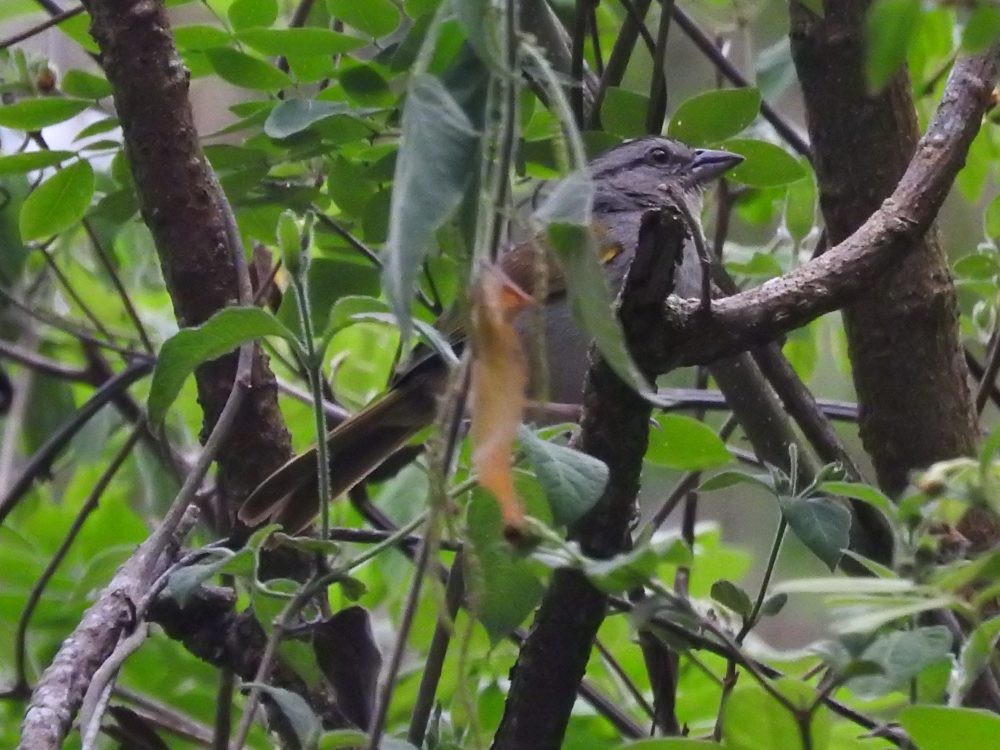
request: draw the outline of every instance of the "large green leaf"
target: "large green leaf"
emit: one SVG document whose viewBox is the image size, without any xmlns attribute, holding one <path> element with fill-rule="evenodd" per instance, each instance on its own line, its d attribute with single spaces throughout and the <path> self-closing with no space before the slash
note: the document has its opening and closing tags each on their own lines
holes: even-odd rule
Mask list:
<svg viewBox="0 0 1000 750">
<path fill-rule="evenodd" d="M 920 750 L 952 750 L 993 747 L 1000 735 L 1000 717 L 988 711 L 968 708 L 953 708 L 941 706 L 919 705 L 908 707 L 902 711 L 898 720 Z"/>
<path fill-rule="evenodd" d="M 718 749 L 720 744 L 704 740 L 698 740 L 686 738 L 674 737 L 670 738 L 651 738 L 628 742 L 618 746 L 615 750 L 709 750 L 713 748 Z"/>
<path fill-rule="evenodd" d="M 475 490 L 467 511 L 467 532 L 472 554 L 467 563 L 470 574 L 471 601 L 473 610 L 494 644 L 498 642 L 525 620 L 540 600 L 543 588 L 527 561 L 519 557 L 510 545 L 504 541 L 502 515 L 498 504 L 486 491 Z"/>
<path fill-rule="evenodd" d="M 71 96 L 83 99 L 100 99 L 111 95 L 112 91 L 109 83 L 105 77 L 96 75 L 80 70 L 70 70 L 63 76 L 60 86 L 63 92 Z"/>
<path fill-rule="evenodd" d="M 0 156 L 0 175 L 19 174 L 29 172 L 58 164 L 74 156 L 74 152 L 63 151 L 39 150 L 41 151 L 30 151 L 8 155 Z"/>
<path fill-rule="evenodd" d="M 232 40 L 230 34 L 216 26 L 194 24 L 196 25 L 180 26 L 173 29 L 174 39 L 179 49 L 186 51 L 203 51 L 218 47 L 226 47 Z"/>
<path fill-rule="evenodd" d="M 277 0 L 234 0 L 227 12 L 230 22 L 235 30 L 239 30 L 254 27 L 265 27 L 270 26 L 276 21 L 279 9 Z"/>
<path fill-rule="evenodd" d="M 541 439 L 526 427 L 519 431 L 520 442 L 535 471 L 549 502 L 554 522 L 558 525 L 572 524 L 592 508 L 602 495 L 608 479 L 608 468 L 602 461 L 574 449 Z"/>
<path fill-rule="evenodd" d="M 921 0 L 875 0 L 868 11 L 865 30 L 867 46 L 865 62 L 865 72 L 868 85 L 873 92 L 880 91 L 905 61 L 909 46 L 918 28 L 921 12 Z"/>
<path fill-rule="evenodd" d="M 328 29 L 311 27 L 307 28 L 272 29 L 256 28 L 247 29 L 237 32 L 237 38 L 259 52 L 267 55 L 320 56 L 331 56 L 350 52 L 364 45 L 364 40 Z"/>
<path fill-rule="evenodd" d="M 761 102 L 760 91 L 754 87 L 753 88 L 723 89 L 699 94 L 681 103 L 672 117 L 668 126 L 667 134 L 693 146 L 711 145 L 736 135 L 749 125 L 756 118 Z"/>
<path fill-rule="evenodd" d="M 19 220 L 20 231 L 23 241 L 42 239 L 54 235 L 71 227 L 82 218 L 90 204 L 94 192 L 95 176 L 89 161 L 81 160 L 57 172 L 34 190 L 24 202 L 21 208 Z"/>
<path fill-rule="evenodd" d="M 649 96 L 618 87 L 609 87 L 601 106 L 601 121 L 605 130 L 626 138 L 637 137 L 646 134 L 645 121 L 646 115 L 649 105 Z"/>
<path fill-rule="evenodd" d="M 11 104 L 0 106 L 0 126 L 26 131 L 33 131 L 68 120 L 87 109 L 92 103 L 84 100 L 53 97 L 49 98 L 39 98 L 23 99 Z"/>
<path fill-rule="evenodd" d="M 723 712 L 723 733 L 727 750 L 771 750 L 801 748 L 803 744 L 798 725 L 792 713 L 774 697 L 754 683 L 742 679 L 725 704 Z M 830 746 L 831 721 L 827 711 L 821 707 L 813 715 L 809 724 L 810 742 L 808 746 L 814 750 L 824 750 Z M 810 686 L 784 677 L 775 684 L 779 691 L 798 708 L 805 709 L 815 700 L 816 693 Z"/>
<path fill-rule="evenodd" d="M 969 16 L 962 34 L 962 50 L 968 53 L 975 54 L 983 52 L 1000 37 L 1000 9 L 988 2 L 984 2 L 975 6 Z"/>
<path fill-rule="evenodd" d="M 212 67 L 222 79 L 237 86 L 254 90 L 271 91 L 284 88 L 291 85 L 291 79 L 279 69 L 268 62 L 233 49 L 220 47 L 206 50 L 205 53 Z"/>
<path fill-rule="evenodd" d="M 969 636 L 962 647 L 959 661 L 961 669 L 957 683 L 954 687 L 954 699 L 961 701 L 993 658 L 1000 635 L 1000 615 L 978 625 Z"/>
<path fill-rule="evenodd" d="M 644 585 L 652 578 L 659 564 L 664 563 L 679 565 L 690 565 L 691 553 L 682 540 L 675 538 L 665 538 L 643 543 L 629 552 L 620 554 L 608 559 L 584 559 L 582 563 L 583 571 L 595 586 L 606 593 L 619 594 Z"/>
<path fill-rule="evenodd" d="M 162 421 L 166 411 L 176 398 L 185 380 L 198 365 L 226 354 L 247 341 L 267 336 L 279 336 L 294 344 L 296 340 L 293 333 L 271 314 L 258 308 L 242 307 L 229 307 L 218 312 L 200 326 L 181 330 L 163 344 L 153 373 L 148 400 L 149 422 L 155 425 Z"/>
<path fill-rule="evenodd" d="M 474 157 L 478 135 L 465 113 L 438 78 L 421 73 L 411 80 L 403 116 L 402 143 L 396 164 L 394 185 L 391 200 L 383 276 L 386 295 L 399 322 L 404 341 L 411 333 L 410 305 L 420 270 L 430 250 L 434 233 L 455 211 L 463 198 L 471 176 L 470 162 Z"/>
<path fill-rule="evenodd" d="M 727 173 L 727 177 L 736 182 L 759 188 L 776 187 L 796 182 L 806 177 L 806 170 L 796 159 L 783 149 L 773 144 L 763 141 L 747 139 L 730 139 L 723 144 L 725 149 L 744 156 L 745 160 Z"/>
<path fill-rule="evenodd" d="M 314 124 L 327 118 L 339 115 L 359 115 L 370 114 L 373 110 L 359 110 L 343 102 L 334 102 L 311 99 L 291 99 L 280 102 L 272 109 L 264 124 L 264 131 L 270 138 L 281 139 L 289 137 L 307 129 Z"/>
<path fill-rule="evenodd" d="M 724 442 L 713 429 L 703 422 L 686 416 L 674 414 L 667 414 L 656 417 L 657 427 L 650 431 L 649 445 L 645 458 L 653 464 L 681 470 L 703 470 L 725 465 L 731 458 Z"/>
<path fill-rule="evenodd" d="M 801 242 L 815 226 L 815 213 L 817 197 L 817 186 L 814 173 L 808 164 L 802 164 L 806 172 L 805 177 L 788 185 L 785 207 L 785 226 L 792 238 L 797 242 Z"/>
<path fill-rule="evenodd" d="M 373 37 L 383 37 L 396 29 L 400 21 L 400 14 L 395 4 L 389 0 L 327 0 L 327 7 L 332 15 L 346 24 Z"/>
<path fill-rule="evenodd" d="M 832 570 L 836 567 L 844 549 L 848 547 L 851 518 L 850 511 L 838 501 L 819 497 L 797 498 L 781 497 L 780 501 L 784 517 L 799 540 Z"/>
<path fill-rule="evenodd" d="M 246 688 L 256 688 L 270 698 L 283 714 L 294 731 L 300 747 L 304 750 L 315 750 L 322 728 L 321 722 L 305 699 L 298 694 L 288 690 L 261 683 L 248 682 L 242 685 Z"/>
<path fill-rule="evenodd" d="M 862 652 L 860 659 L 880 665 L 883 673 L 856 677 L 848 682 L 848 687 L 861 697 L 870 698 L 881 696 L 904 686 L 930 665 L 949 658 L 953 639 L 947 628 L 943 626 L 932 626 L 903 631 L 892 631 L 881 636 Z"/>
</svg>

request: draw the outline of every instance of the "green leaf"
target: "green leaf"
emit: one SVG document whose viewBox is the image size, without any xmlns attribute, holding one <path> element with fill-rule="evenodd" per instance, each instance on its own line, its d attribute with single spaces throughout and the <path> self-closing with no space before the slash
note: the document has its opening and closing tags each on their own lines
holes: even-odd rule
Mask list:
<svg viewBox="0 0 1000 750">
<path fill-rule="evenodd" d="M 374 66 L 368 65 L 359 65 L 343 70 L 338 79 L 345 93 L 351 101 L 364 106 L 384 107 L 391 106 L 396 100 L 395 96 L 390 90 L 387 82 Z"/>
<path fill-rule="evenodd" d="M 420 270 L 429 252 L 434 234 L 458 207 L 464 196 L 472 172 L 470 165 L 475 153 L 478 135 L 465 113 L 439 79 L 429 75 L 417 75 L 411 81 L 403 115 L 402 144 L 396 163 L 394 186 L 390 205 L 388 237 L 384 253 L 383 281 L 386 295 L 399 322 L 402 339 L 406 340 L 411 332 L 410 305 Z"/>
<path fill-rule="evenodd" d="M 617 87 L 608 87 L 601 109 L 601 122 L 605 130 L 625 138 L 639 137 L 646 133 L 645 124 L 645 119 L 649 104 L 649 97 L 640 93 Z"/>
<path fill-rule="evenodd" d="M 204 51 L 212 48 L 228 46 L 232 40 L 231 35 L 224 30 L 216 26 L 194 24 L 173 28 L 174 39 L 179 49 L 186 51 Z"/>
<path fill-rule="evenodd" d="M 727 173 L 727 177 L 737 182 L 758 188 L 775 187 L 795 182 L 804 178 L 807 174 L 805 168 L 791 155 L 778 146 L 764 141 L 745 139 L 732 139 L 722 144 L 725 149 L 744 156 L 745 160 Z"/>
<path fill-rule="evenodd" d="M 814 173 L 807 163 L 802 164 L 807 176 L 788 185 L 788 189 L 786 197 L 784 218 L 787 231 L 795 242 L 801 242 L 815 226 L 815 211 L 817 196 L 817 187 Z"/>
<path fill-rule="evenodd" d="M 472 607 L 488 634 L 492 643 L 496 644 L 527 618 L 539 601 L 544 590 L 527 560 L 518 557 L 503 538 L 503 521 L 499 505 L 486 491 L 476 489 L 467 509 L 467 537 L 474 555 L 468 562 L 471 587 L 474 593 L 471 599 Z"/>
<path fill-rule="evenodd" d="M 343 102 L 333 102 L 311 99 L 291 99 L 280 102 L 272 109 L 264 124 L 264 133 L 275 140 L 289 137 L 305 130 L 315 123 L 327 118 L 338 115 L 368 115 L 372 110 L 359 110 Z"/>
<path fill-rule="evenodd" d="M 837 481 L 820 483 L 818 490 L 833 496 L 841 496 L 861 501 L 879 510 L 890 519 L 895 521 L 899 516 L 895 505 L 886 495 L 876 488 L 866 484 Z"/>
<path fill-rule="evenodd" d="M 1000 8 L 989 2 L 982 2 L 974 7 L 967 20 L 962 36 L 961 47 L 964 52 L 970 54 L 978 54 L 984 51 L 1000 37 Z"/>
<path fill-rule="evenodd" d="M 691 555 L 689 550 L 682 540 L 673 538 L 654 540 L 626 553 L 620 554 L 605 560 L 585 558 L 582 563 L 583 571 L 595 586 L 606 593 L 613 594 L 625 592 L 635 587 L 645 585 L 654 574 L 657 566 L 661 563 L 668 563 L 682 565 L 690 563 Z"/>
<path fill-rule="evenodd" d="M 750 484 L 761 488 L 773 495 L 775 490 L 772 478 L 766 475 L 752 475 L 745 472 L 735 471 L 722 471 L 706 480 L 698 487 L 698 492 L 706 492 L 729 488 L 738 484 Z"/>
<path fill-rule="evenodd" d="M 862 698 L 872 698 L 885 695 L 904 686 L 927 667 L 949 657 L 953 638 L 945 626 L 934 626 L 886 633 L 878 638 L 861 653 L 860 660 L 876 663 L 881 667 L 882 673 L 856 677 L 847 683 L 849 688 Z"/>
<path fill-rule="evenodd" d="M 723 715 L 723 733 L 726 750 L 789 750 L 803 747 L 803 743 L 795 717 L 784 705 L 758 685 L 741 680 L 725 704 Z M 810 686 L 786 677 L 773 684 L 796 708 L 805 709 L 815 701 L 816 693 Z M 826 750 L 830 745 L 831 720 L 826 708 L 819 708 L 809 721 L 810 741 L 809 746 L 814 750 Z"/>
<path fill-rule="evenodd" d="M 778 593 L 766 598 L 761 606 L 760 613 L 763 616 L 775 616 L 783 609 L 788 600 L 788 595 L 784 593 Z"/>
<path fill-rule="evenodd" d="M 331 15 L 348 25 L 373 37 L 382 37 L 394 31 L 400 23 L 400 15 L 394 3 L 389 0 L 327 0 L 327 7 Z"/>
<path fill-rule="evenodd" d="M 608 468 L 602 461 L 572 448 L 540 439 L 533 431 L 522 427 L 519 433 L 521 444 L 534 469 L 549 502 L 555 525 L 570 525 L 587 513 L 601 497 L 608 480 Z"/>
<path fill-rule="evenodd" d="M 349 748 L 352 749 L 368 745 L 368 735 L 364 732 L 360 730 L 348 729 L 342 729 L 324 733 L 319 739 L 318 750 L 341 750 Z"/>
<path fill-rule="evenodd" d="M 233 49 L 220 47 L 208 49 L 204 53 L 212 67 L 222 79 L 237 86 L 254 90 L 272 91 L 290 86 L 292 82 L 286 74 L 270 63 Z"/>
<path fill-rule="evenodd" d="M 656 738 L 646 739 L 629 742 L 617 746 L 616 750 L 708 750 L 712 748 L 718 749 L 720 744 L 712 742 L 685 738 Z"/>
<path fill-rule="evenodd" d="M 314 27 L 302 28 L 274 29 L 255 28 L 238 31 L 236 38 L 263 54 L 271 56 L 285 55 L 302 56 L 331 56 L 348 53 L 364 45 L 364 40 L 328 29 Z"/>
<path fill-rule="evenodd" d="M 832 570 L 836 567 L 843 550 L 848 547 L 851 518 L 850 511 L 839 502 L 823 498 L 786 498 L 780 498 L 783 514 L 791 529 L 804 545 L 809 549 Z"/>
<path fill-rule="evenodd" d="M 667 414 L 656 417 L 657 427 L 650 431 L 649 444 L 645 458 L 652 464 L 686 471 L 710 469 L 729 463 L 731 457 L 724 442 L 711 427 L 700 421 L 686 416 L 674 414 Z"/>
<path fill-rule="evenodd" d="M 908 579 L 895 578 L 891 579 L 847 577 L 801 578 L 783 581 L 775 585 L 773 591 L 791 593 L 861 595 L 885 595 L 911 593 L 917 590 L 916 584 Z"/>
<path fill-rule="evenodd" d="M 741 616 L 744 620 L 750 616 L 753 606 L 749 596 L 744 590 L 732 582 L 724 579 L 720 579 L 712 584 L 710 595 L 714 600 L 727 607 L 737 614 Z"/>
<path fill-rule="evenodd" d="M 699 94 L 682 102 L 671 118 L 667 131 L 668 135 L 693 146 L 711 145 L 736 135 L 749 125 L 756 118 L 761 102 L 760 90 L 754 88 L 737 88 L 711 91 Z"/>
<path fill-rule="evenodd" d="M 279 336 L 297 346 L 295 335 L 271 314 L 259 308 L 243 307 L 230 307 L 219 311 L 201 326 L 181 330 L 163 344 L 153 373 L 148 400 L 149 422 L 157 426 L 162 420 L 166 411 L 177 397 L 186 378 L 203 362 L 221 357 L 246 342 L 266 336 Z"/>
<path fill-rule="evenodd" d="M 62 91 L 74 97 L 97 100 L 111 95 L 112 91 L 110 84 L 105 77 L 96 75 L 79 70 L 70 70 L 63 76 L 60 87 Z"/>
<path fill-rule="evenodd" d="M 920 750 L 957 750 L 961 748 L 985 748 L 992 747 L 1000 735 L 1000 716 L 985 710 L 924 705 L 906 707 L 897 719 Z"/>
<path fill-rule="evenodd" d="M 95 175 L 89 162 L 81 160 L 57 172 L 31 192 L 21 207 L 19 222 L 22 241 L 26 241 L 46 238 L 72 227 L 84 216 L 94 193 Z"/>
<path fill-rule="evenodd" d="M 279 10 L 278 0 L 235 0 L 229 7 L 227 14 L 231 24 L 236 31 L 252 27 L 267 27 L 273 25 L 277 18 Z"/>
<path fill-rule="evenodd" d="M 913 600 L 904 600 L 899 603 L 883 603 L 867 604 L 839 607 L 832 610 L 835 617 L 831 627 L 838 634 L 869 633 L 889 623 L 910 618 L 923 612 L 954 606 L 954 600 L 947 597 L 932 597 Z"/>
<path fill-rule="evenodd" d="M 320 721 L 307 702 L 298 694 L 282 688 L 275 687 L 261 683 L 248 682 L 244 684 L 244 688 L 255 688 L 268 696 L 285 716 L 296 735 L 300 746 L 304 750 L 313 750 L 317 745 L 322 729 Z"/>
<path fill-rule="evenodd" d="M 0 175 L 22 174 L 58 164 L 76 155 L 71 151 L 58 151 L 42 150 L 18 153 L 4 156 L 0 156 Z"/>
<path fill-rule="evenodd" d="M 874 93 L 882 89 L 905 61 L 910 43 L 914 37 L 919 25 L 921 13 L 921 0 L 876 0 L 868 10 L 865 29 L 867 46 L 865 64 L 865 72 L 869 91 Z"/>
<path fill-rule="evenodd" d="M 997 642 L 1000 637 L 1000 615 L 979 624 L 968 637 L 961 649 L 959 661 L 961 667 L 959 680 L 954 689 L 952 699 L 959 702 L 963 700 L 979 676 L 990 663 L 995 652 Z"/>
<path fill-rule="evenodd" d="M 67 120 L 79 114 L 91 106 L 91 102 L 77 99 L 52 97 L 50 98 L 35 98 L 23 99 L 11 104 L 0 106 L 0 126 L 26 131 L 35 131 Z"/>
<path fill-rule="evenodd" d="M 243 575 L 251 575 L 253 571 L 253 553 L 248 547 L 235 552 L 225 549 L 214 549 L 209 551 L 219 559 L 210 562 L 187 565 L 172 572 L 163 591 L 165 595 L 174 599 L 183 609 L 196 588 L 209 579 L 222 573 L 231 573 Z"/>
</svg>

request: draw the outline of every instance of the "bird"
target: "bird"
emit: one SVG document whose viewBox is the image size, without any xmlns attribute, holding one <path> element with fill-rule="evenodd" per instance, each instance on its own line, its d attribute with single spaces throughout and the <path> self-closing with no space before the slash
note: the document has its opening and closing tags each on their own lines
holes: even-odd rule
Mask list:
<svg viewBox="0 0 1000 750">
<path fill-rule="evenodd" d="M 592 222 L 609 288 L 615 293 L 621 288 L 636 249 L 642 217 L 647 211 L 684 202 L 681 213 L 698 218 L 705 188 L 744 159 L 740 155 L 719 149 L 693 148 L 666 136 L 650 136 L 625 141 L 593 158 L 587 169 L 593 188 Z M 436 417 L 439 398 L 447 386 L 449 367 L 438 354 L 425 352 L 397 375 L 387 392 L 332 430 L 326 436 L 330 459 L 331 498 L 337 498 L 357 485 Z M 549 281 L 542 307 L 541 326 L 549 374 L 546 395 L 554 402 L 580 403 L 588 361 L 589 338 L 572 320 L 571 310 L 557 264 L 550 263 Z M 287 533 L 300 533 L 319 513 L 315 446 L 283 464 L 253 491 L 238 511 L 239 521 L 251 528 L 269 522 L 281 524 Z M 530 240 L 510 247 L 497 261 L 502 272 L 519 287 L 531 293 L 538 260 Z M 696 243 L 690 238 L 686 241 L 682 262 L 675 275 L 675 294 L 696 297 L 702 288 L 703 267 L 697 256 Z M 522 338 L 533 334 L 533 317 L 525 313 L 514 324 Z"/>
</svg>

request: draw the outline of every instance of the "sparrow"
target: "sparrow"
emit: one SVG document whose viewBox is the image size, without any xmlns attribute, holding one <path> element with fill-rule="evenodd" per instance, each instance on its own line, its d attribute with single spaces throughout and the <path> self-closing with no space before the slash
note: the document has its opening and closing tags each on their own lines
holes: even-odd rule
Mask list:
<svg viewBox="0 0 1000 750">
<path fill-rule="evenodd" d="M 704 189 L 743 160 L 743 156 L 720 150 L 692 148 L 668 137 L 652 136 L 623 142 L 597 156 L 587 167 L 593 186 L 592 222 L 609 288 L 615 293 L 621 288 L 636 250 L 643 213 L 667 206 L 677 206 L 685 216 L 700 217 Z M 435 418 L 439 398 L 447 385 L 449 367 L 439 355 L 425 352 L 397 375 L 388 391 L 326 435 L 330 458 L 331 498 L 336 498 L 354 487 Z M 546 258 L 547 281 L 541 316 L 541 335 L 548 364 L 547 396 L 552 402 L 580 403 L 588 361 L 589 337 L 574 323 L 558 263 Z M 315 447 L 287 461 L 250 494 L 238 513 L 239 520 L 251 528 L 270 521 L 281 524 L 287 533 L 299 533 L 319 514 Z M 499 257 L 500 270 L 515 284 L 531 295 L 537 270 L 537 238 L 516 244 Z M 696 297 L 702 287 L 703 270 L 693 238 L 687 238 L 682 262 L 675 275 L 675 295 Z M 532 314 L 526 313 L 514 324 L 522 338 L 538 335 Z"/>
</svg>

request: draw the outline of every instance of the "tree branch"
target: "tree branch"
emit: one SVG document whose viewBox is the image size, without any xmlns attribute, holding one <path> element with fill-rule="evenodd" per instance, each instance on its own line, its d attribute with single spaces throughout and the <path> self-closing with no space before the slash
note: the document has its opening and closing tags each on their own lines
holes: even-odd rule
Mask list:
<svg viewBox="0 0 1000 750">
<path fill-rule="evenodd" d="M 180 325 L 197 325 L 241 297 L 231 225 L 231 209 L 203 153 L 188 98 L 189 76 L 174 47 L 169 21 L 161 0 L 86 0 L 93 20 L 91 31 L 100 46 L 102 63 L 113 89 L 116 109 L 123 128 L 125 148 L 134 179 L 143 217 L 154 238 L 164 277 Z M 220 488 L 231 503 L 241 502 L 255 486 L 291 455 L 289 437 L 278 407 L 275 380 L 259 350 L 253 357 L 250 389 L 231 435 L 218 456 Z M 236 361 L 235 353 L 201 366 L 196 372 L 199 400 L 204 411 L 202 439 L 206 439 L 232 390 Z"/>
<path fill-rule="evenodd" d="M 895 191 L 858 230 L 830 250 L 793 271 L 747 291 L 714 301 L 709 314 L 699 311 L 700 301 L 670 298 L 663 308 L 660 332 L 652 339 L 641 342 L 655 372 L 665 372 L 676 366 L 701 364 L 764 344 L 849 303 L 907 255 L 934 220 L 990 104 L 990 95 L 997 79 L 1000 48 L 994 47 L 985 54 L 964 58 L 955 65 L 938 109 Z"/>
</svg>

